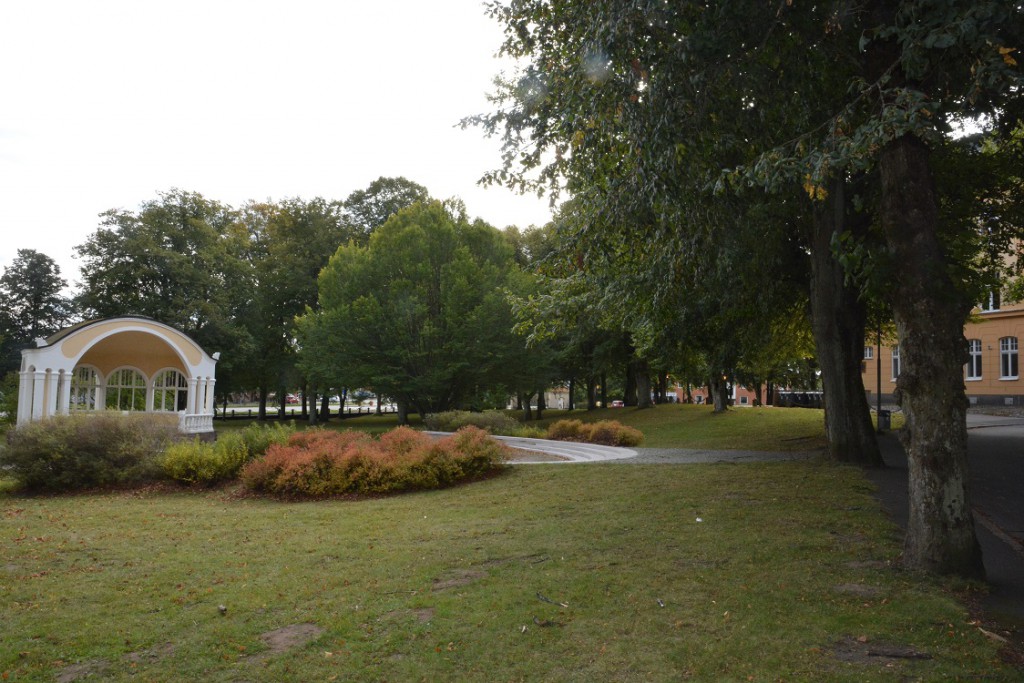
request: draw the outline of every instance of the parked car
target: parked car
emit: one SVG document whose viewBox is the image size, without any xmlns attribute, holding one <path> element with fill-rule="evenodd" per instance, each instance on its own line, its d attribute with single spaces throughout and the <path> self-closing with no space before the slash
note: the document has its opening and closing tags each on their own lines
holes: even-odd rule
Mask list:
<svg viewBox="0 0 1024 683">
<path fill-rule="evenodd" d="M 619 407 L 624 407 L 624 402 L 621 400 L 614 400 L 610 402 L 610 407 L 614 408 Z"/>
<path fill-rule="evenodd" d="M 287 394 L 285 400 L 286 404 L 296 404 L 300 403 L 299 399 L 296 395 L 292 394 Z"/>
</svg>

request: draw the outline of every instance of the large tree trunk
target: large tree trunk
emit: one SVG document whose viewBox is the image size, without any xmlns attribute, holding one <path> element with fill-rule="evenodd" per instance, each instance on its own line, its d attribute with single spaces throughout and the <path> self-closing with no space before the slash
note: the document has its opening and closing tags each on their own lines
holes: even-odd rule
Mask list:
<svg viewBox="0 0 1024 683">
<path fill-rule="evenodd" d="M 636 359 L 631 364 L 631 373 L 635 389 L 636 401 L 636 406 L 641 409 L 649 408 L 653 408 L 650 372 L 648 362 L 642 359 Z"/>
<path fill-rule="evenodd" d="M 568 403 L 567 408 L 570 412 L 574 410 L 575 403 L 574 399 L 575 387 L 575 378 L 571 377 L 569 381 L 568 388 Z"/>
<path fill-rule="evenodd" d="M 861 373 L 866 317 L 866 309 L 857 289 L 846 284 L 844 268 L 832 254 L 832 237 L 846 230 L 844 181 L 836 180 L 832 184 L 828 198 L 816 208 L 811 246 L 811 318 L 817 360 L 822 370 L 825 429 L 829 454 L 832 459 L 875 467 L 884 465 L 872 424 Z M 855 230 L 860 226 L 850 225 Z"/>
<path fill-rule="evenodd" d="M 321 421 L 326 422 L 330 419 L 330 389 L 325 389 L 321 399 Z"/>
<path fill-rule="evenodd" d="M 409 425 L 408 416 L 408 404 L 403 400 L 397 400 L 397 420 L 399 425 Z M 379 404 L 379 394 L 378 396 L 378 406 Z"/>
<path fill-rule="evenodd" d="M 543 412 L 546 408 L 546 402 L 545 393 L 543 389 L 538 391 L 538 396 L 537 409 L 535 419 L 538 420 L 543 420 Z"/>
<path fill-rule="evenodd" d="M 607 379 L 605 373 L 601 373 L 600 378 L 600 392 L 601 408 L 609 408 L 607 385 Z"/>
<path fill-rule="evenodd" d="M 303 412 L 307 414 L 304 415 L 310 425 L 314 425 L 318 424 L 317 395 L 316 385 L 304 384 L 303 403 Z M 307 408 L 308 401 L 308 410 Z"/>
<path fill-rule="evenodd" d="M 882 188 L 881 223 L 894 264 L 893 306 L 900 346 L 901 372 L 897 382 L 897 396 L 908 420 L 901 434 L 908 456 L 910 510 L 903 560 L 909 567 L 937 573 L 950 573 L 970 577 L 983 577 L 984 569 L 971 511 L 968 481 L 966 411 L 968 403 L 964 392 L 963 366 L 967 359 L 963 328 L 970 306 L 953 282 L 938 236 L 938 206 L 932 180 L 928 148 L 920 139 L 907 134 L 886 145 L 878 157 Z"/>
<path fill-rule="evenodd" d="M 715 413 L 725 412 L 728 407 L 728 383 L 726 379 L 723 375 L 719 374 L 712 377 L 709 383 L 709 387 L 712 398 Z"/>
<path fill-rule="evenodd" d="M 597 379 L 593 376 L 589 376 L 587 379 L 587 411 L 596 410 L 598 401 L 597 396 Z"/>
<path fill-rule="evenodd" d="M 267 400 L 268 390 L 266 386 L 259 386 L 258 411 L 258 419 L 261 423 L 267 419 Z"/>
<path fill-rule="evenodd" d="M 523 394 L 520 399 L 523 407 L 524 414 L 523 418 L 524 422 L 528 422 L 532 420 L 533 416 L 531 404 L 532 394 Z"/>
<path fill-rule="evenodd" d="M 624 406 L 629 407 L 633 407 L 637 405 L 637 395 L 636 374 L 634 370 L 634 364 L 632 360 L 626 363 L 625 384 L 625 394 L 623 398 Z"/>
</svg>

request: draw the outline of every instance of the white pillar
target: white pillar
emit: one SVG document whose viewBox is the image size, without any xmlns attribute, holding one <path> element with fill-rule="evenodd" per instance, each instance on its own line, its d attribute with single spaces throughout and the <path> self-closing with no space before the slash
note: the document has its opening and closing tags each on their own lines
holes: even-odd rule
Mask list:
<svg viewBox="0 0 1024 683">
<path fill-rule="evenodd" d="M 70 400 L 71 388 L 72 372 L 64 369 L 61 373 L 61 382 L 60 403 L 58 409 L 58 413 L 62 415 L 68 415 L 70 411 Z"/>
<path fill-rule="evenodd" d="M 25 424 L 31 420 L 32 406 L 33 372 L 26 370 L 20 371 L 19 386 L 19 396 L 17 420 L 18 425 Z"/>
<path fill-rule="evenodd" d="M 46 372 L 46 385 L 45 400 L 43 408 L 43 417 L 49 417 L 56 415 L 58 410 L 58 388 L 59 377 L 56 371 L 48 369 Z"/>
<path fill-rule="evenodd" d="M 31 417 L 33 421 L 41 419 L 43 415 L 45 384 L 46 373 L 37 370 L 33 374 L 33 379 Z"/>
<path fill-rule="evenodd" d="M 214 390 L 216 381 L 213 377 L 207 379 L 206 400 L 205 414 L 213 414 L 214 410 L 215 396 Z"/>
<path fill-rule="evenodd" d="M 194 377 L 189 377 L 188 382 L 189 389 L 188 390 L 187 414 L 195 414 L 198 412 L 197 407 L 197 403 L 198 399 L 197 394 L 197 386 L 198 380 Z"/>
</svg>

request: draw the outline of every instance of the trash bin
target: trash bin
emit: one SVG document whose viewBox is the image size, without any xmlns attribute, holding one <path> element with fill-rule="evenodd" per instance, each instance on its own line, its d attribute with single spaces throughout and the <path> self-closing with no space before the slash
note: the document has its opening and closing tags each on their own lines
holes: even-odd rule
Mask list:
<svg viewBox="0 0 1024 683">
<path fill-rule="evenodd" d="M 887 410 L 879 410 L 877 418 L 877 427 L 878 431 L 889 430 L 891 429 L 891 411 Z"/>
</svg>

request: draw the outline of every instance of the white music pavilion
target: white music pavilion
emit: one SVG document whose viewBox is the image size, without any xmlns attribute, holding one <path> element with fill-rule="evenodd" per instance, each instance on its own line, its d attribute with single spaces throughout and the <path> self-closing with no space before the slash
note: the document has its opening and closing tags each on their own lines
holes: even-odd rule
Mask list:
<svg viewBox="0 0 1024 683">
<path fill-rule="evenodd" d="M 165 324 L 143 317 L 118 317 L 84 322 L 61 331 L 46 339 L 36 339 L 36 348 L 22 350 L 17 421 L 19 425 L 53 416 L 82 411 L 111 410 L 177 413 L 180 431 L 190 434 L 213 433 L 215 367 L 220 353 L 210 356 L 188 336 Z"/>
</svg>

